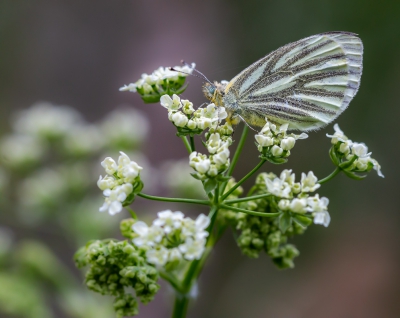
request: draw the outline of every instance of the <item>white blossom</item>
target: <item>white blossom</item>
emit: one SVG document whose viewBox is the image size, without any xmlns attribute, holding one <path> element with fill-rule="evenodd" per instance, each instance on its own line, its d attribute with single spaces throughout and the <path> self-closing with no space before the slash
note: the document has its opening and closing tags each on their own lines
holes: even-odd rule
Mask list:
<svg viewBox="0 0 400 318">
<path fill-rule="evenodd" d="M 118 167 L 115 161 L 110 157 L 106 157 L 101 163 L 101 164 L 104 168 L 107 174 L 112 175 L 117 171 Z"/>
<path fill-rule="evenodd" d="M 274 142 L 273 138 L 266 136 L 262 134 L 257 134 L 256 136 L 255 134 L 255 138 L 257 142 L 257 143 L 263 147 L 273 146 Z"/>
<path fill-rule="evenodd" d="M 331 219 L 328 211 L 320 211 L 322 212 L 318 212 L 314 213 L 314 223 L 316 224 L 320 224 L 325 226 L 326 228 L 330 223 L 330 221 Z"/>
<path fill-rule="evenodd" d="M 278 178 L 276 178 L 272 180 L 268 178 L 265 179 L 267 189 L 270 193 L 278 197 L 286 198 L 290 198 L 291 189 L 290 185 L 287 183 Z"/>
<path fill-rule="evenodd" d="M 157 213 L 158 217 L 153 223 L 153 224 L 157 226 L 163 226 L 164 231 L 168 234 L 169 233 L 173 230 L 178 228 L 181 226 L 184 215 L 181 211 L 173 212 L 170 210 L 166 210 L 161 212 Z"/>
<path fill-rule="evenodd" d="M 157 266 L 164 266 L 167 262 L 169 257 L 169 253 L 167 249 L 164 247 L 162 246 L 158 249 L 151 249 L 146 251 L 146 257 L 148 262 Z"/>
<path fill-rule="evenodd" d="M 340 129 L 338 124 L 336 123 L 333 128 L 334 128 L 335 132 L 333 135 L 325 135 L 328 137 L 333 139 L 331 140 L 332 144 L 335 144 L 339 142 L 339 141 L 344 142 L 349 139 L 344 135 L 344 132 Z"/>
<path fill-rule="evenodd" d="M 205 249 L 205 243 L 206 243 L 205 239 L 195 240 L 191 239 L 193 238 L 188 238 L 185 243 L 180 245 L 179 249 L 187 260 L 191 261 L 195 259 L 200 259 Z"/>
<path fill-rule="evenodd" d="M 118 185 L 118 184 L 114 177 L 110 176 L 111 175 L 107 175 L 103 178 L 104 177 L 100 176 L 98 181 L 97 182 L 99 189 L 103 191 L 107 189 L 111 189 Z"/>
<path fill-rule="evenodd" d="M 289 137 L 281 140 L 280 147 L 284 150 L 289 150 L 293 148 L 295 144 L 295 138 L 291 137 Z"/>
<path fill-rule="evenodd" d="M 351 150 L 352 154 L 356 155 L 360 158 L 364 158 L 370 156 L 371 154 L 372 153 L 368 153 L 368 149 L 366 145 L 363 143 L 358 143 L 354 142 L 351 146 Z"/>
<path fill-rule="evenodd" d="M 307 205 L 307 200 L 304 198 L 294 198 L 290 203 L 290 210 L 296 213 L 304 213 L 308 211 L 306 209 Z"/>
<path fill-rule="evenodd" d="M 271 148 L 271 152 L 273 156 L 278 157 L 282 155 L 283 151 L 283 149 L 276 145 L 275 145 Z"/>
<path fill-rule="evenodd" d="M 171 120 L 176 126 L 181 127 L 185 127 L 189 120 L 188 119 L 186 115 L 179 111 L 180 112 L 176 112 L 171 115 Z"/>
<path fill-rule="evenodd" d="M 132 229 L 137 235 L 138 233 L 138 237 L 134 238 L 133 241 L 134 244 L 139 247 L 142 246 L 147 246 L 151 247 L 161 242 L 163 235 L 164 232 L 162 228 L 154 225 L 150 227 L 144 222 L 142 221 L 138 221 L 132 225 Z"/>
<path fill-rule="evenodd" d="M 170 111 L 175 111 L 179 110 L 182 106 L 179 95 L 173 94 L 173 96 L 172 100 L 170 96 L 166 94 L 166 95 L 161 96 L 160 101 L 161 105 L 166 108 Z"/>
<path fill-rule="evenodd" d="M 318 183 L 318 179 L 311 170 L 307 175 L 304 173 L 302 173 L 301 182 L 302 188 L 302 192 L 313 192 L 317 190 L 321 185 Z"/>
</svg>

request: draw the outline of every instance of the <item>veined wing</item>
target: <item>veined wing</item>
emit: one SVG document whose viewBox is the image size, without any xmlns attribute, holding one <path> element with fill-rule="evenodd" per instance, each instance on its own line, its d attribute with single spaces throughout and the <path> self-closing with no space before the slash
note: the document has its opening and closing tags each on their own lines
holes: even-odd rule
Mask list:
<svg viewBox="0 0 400 318">
<path fill-rule="evenodd" d="M 362 62 L 363 46 L 361 41 L 355 34 L 343 32 L 330 32 L 312 36 L 286 45 L 271 53 L 251 65 L 235 77 L 227 86 L 225 90 L 225 99 L 228 103 L 234 103 L 243 117 L 253 124 L 260 123 L 261 118 L 267 117 L 272 121 L 278 123 L 289 123 L 289 129 L 310 130 L 317 129 L 333 121 L 347 106 L 358 90 L 362 71 Z"/>
</svg>

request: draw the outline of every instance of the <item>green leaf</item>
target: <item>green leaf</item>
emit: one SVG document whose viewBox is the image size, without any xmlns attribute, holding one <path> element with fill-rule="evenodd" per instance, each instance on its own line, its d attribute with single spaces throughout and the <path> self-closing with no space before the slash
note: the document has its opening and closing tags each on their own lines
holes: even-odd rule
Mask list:
<svg viewBox="0 0 400 318">
<path fill-rule="evenodd" d="M 290 227 L 292 222 L 292 218 L 289 213 L 282 213 L 279 220 L 279 227 L 282 233 L 285 233 L 289 227 Z"/>
<path fill-rule="evenodd" d="M 219 181 L 222 182 L 226 182 L 230 180 L 232 178 L 229 176 L 219 175 L 215 178 Z"/>
<path fill-rule="evenodd" d="M 329 154 L 331 159 L 335 166 L 338 166 L 339 164 L 339 158 L 337 156 L 337 152 L 336 154 L 335 148 L 336 147 L 332 146 L 329 151 Z"/>
<path fill-rule="evenodd" d="M 218 181 L 214 178 L 209 178 L 203 183 L 206 194 L 208 194 L 216 188 L 218 184 Z"/>
<path fill-rule="evenodd" d="M 348 161 L 342 163 L 338 166 L 342 169 L 346 169 L 350 167 L 355 161 L 356 160 L 358 159 L 358 156 L 354 155 L 352 159 Z"/>
<path fill-rule="evenodd" d="M 361 180 L 365 178 L 366 177 L 368 176 L 366 175 L 358 175 L 354 173 L 346 171 L 343 171 L 348 177 L 353 179 L 356 180 Z"/>
<path fill-rule="evenodd" d="M 303 227 L 306 227 L 312 224 L 312 220 L 308 217 L 303 215 L 298 214 L 294 214 L 293 221 L 295 221 L 295 222 Z"/>
<path fill-rule="evenodd" d="M 200 179 L 197 174 L 198 173 L 190 173 L 190 175 L 194 178 L 198 180 L 200 180 Z"/>
</svg>

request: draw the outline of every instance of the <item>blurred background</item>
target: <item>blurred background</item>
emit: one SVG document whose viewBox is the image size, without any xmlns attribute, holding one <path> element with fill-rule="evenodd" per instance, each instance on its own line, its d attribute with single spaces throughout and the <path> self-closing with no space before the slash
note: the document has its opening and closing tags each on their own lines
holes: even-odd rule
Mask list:
<svg viewBox="0 0 400 318">
<path fill-rule="evenodd" d="M 372 171 L 365 181 L 355 181 L 340 175 L 320 189 L 319 194 L 329 197 L 332 221 L 329 227 L 313 226 L 302 236 L 292 240 L 301 253 L 293 270 L 278 271 L 266 256 L 254 261 L 242 256 L 229 231 L 219 243 L 203 273 L 199 285 L 199 298 L 191 307 L 188 317 L 232 318 L 253 317 L 399 317 L 400 307 L 399 240 L 399 197 L 396 193 L 400 179 L 398 137 L 400 62 L 400 1 L 345 0 L 227 1 L 98 0 L 94 1 L 60 0 L 12 1 L 0 0 L 0 152 L 0 317 L 49 317 L 70 318 L 113 317 L 110 301 L 87 290 L 83 283 L 83 273 L 75 268 L 72 258 L 76 249 L 90 239 L 118 236 L 118 223 L 128 213 L 111 216 L 97 212 L 103 198 L 95 186 L 100 171 L 100 161 L 106 156 L 115 156 L 123 149 L 144 167 L 145 193 L 164 195 L 180 192 L 179 184 L 171 182 L 171 171 L 182 171 L 187 158 L 186 151 L 167 118 L 165 109 L 156 104 L 145 105 L 137 94 L 118 92 L 119 87 L 136 81 L 143 72 L 150 73 L 158 67 L 179 65 L 181 59 L 197 63 L 197 68 L 212 80 L 229 80 L 251 63 L 283 45 L 311 35 L 328 31 L 348 31 L 358 33 L 364 43 L 364 68 L 360 90 L 348 109 L 336 120 L 350 139 L 366 143 L 382 167 L 386 179 L 381 179 Z M 301 172 L 312 170 L 322 179 L 334 169 L 328 156 L 330 141 L 324 134 L 334 132 L 331 125 L 297 144 L 287 164 L 280 166 L 264 165 L 263 170 L 277 172 L 292 167 L 299 177 Z M 164 284 L 152 304 L 141 306 L 139 317 L 169 317 L 172 305 L 172 291 Z M 168 208 L 195 214 L 206 211 L 200 209 L 190 211 L 186 205 L 161 205 L 138 199 L 133 206 L 144 218 L 152 219 L 158 211 Z M 250 135 L 235 173 L 239 179 L 258 162 L 258 152 Z M 184 96 L 199 105 L 205 101 L 200 90 L 202 80 L 192 77 Z M 39 118 L 49 118 L 41 127 Z M 235 135 L 240 137 L 240 125 Z M 58 123 L 49 128 L 48 122 Z"/>
</svg>

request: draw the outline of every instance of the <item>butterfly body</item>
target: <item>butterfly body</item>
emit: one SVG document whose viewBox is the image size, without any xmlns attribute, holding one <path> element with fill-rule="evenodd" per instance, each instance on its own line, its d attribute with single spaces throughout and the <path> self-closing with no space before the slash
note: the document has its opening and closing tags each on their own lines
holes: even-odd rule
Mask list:
<svg viewBox="0 0 400 318">
<path fill-rule="evenodd" d="M 294 129 L 306 131 L 320 128 L 330 123 L 345 109 L 358 90 L 362 71 L 362 58 L 363 48 L 361 40 L 354 34 L 345 32 L 331 32 L 316 35 L 288 44 L 271 53 L 251 65 L 236 76 L 228 83 L 204 84 L 203 91 L 206 97 L 218 106 L 224 106 L 228 114 L 227 120 L 234 124 L 244 120 L 249 125 L 261 127 L 265 124 L 265 118 L 274 123 L 278 124 L 289 123 L 289 129 Z"/>
</svg>

